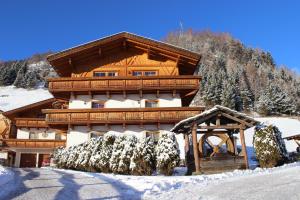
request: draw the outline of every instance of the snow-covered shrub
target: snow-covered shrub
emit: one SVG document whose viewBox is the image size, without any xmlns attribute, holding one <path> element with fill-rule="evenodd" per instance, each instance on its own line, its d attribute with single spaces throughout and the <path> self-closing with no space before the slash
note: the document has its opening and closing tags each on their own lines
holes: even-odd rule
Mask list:
<svg viewBox="0 0 300 200">
<path fill-rule="evenodd" d="M 72 146 L 68 148 L 66 153 L 68 154 L 67 162 L 66 163 L 66 167 L 64 168 L 75 169 L 76 169 L 77 161 L 77 159 L 80 153 L 83 151 L 84 143 L 83 144 L 75 145 Z"/>
<path fill-rule="evenodd" d="M 79 170 L 81 170 L 90 171 L 91 169 L 90 163 L 90 159 L 92 155 L 93 152 L 96 153 L 95 150 L 95 149 L 99 149 L 98 148 L 102 142 L 102 141 L 101 137 L 100 139 L 93 138 L 88 141 L 82 144 L 82 151 L 80 152 L 79 153 L 78 157 L 76 161 L 75 168 Z"/>
<path fill-rule="evenodd" d="M 253 143 L 257 158 L 261 167 L 267 167 L 265 168 L 277 166 L 282 164 L 287 160 L 288 156 L 285 144 L 283 139 L 282 138 L 281 133 L 277 127 L 272 125 L 267 126 L 263 125 L 261 126 L 257 126 L 255 129 L 255 133 L 253 139 Z"/>
<path fill-rule="evenodd" d="M 110 172 L 110 160 L 112 156 L 113 147 L 115 140 L 116 136 L 113 134 L 108 134 L 110 133 L 106 134 L 103 137 L 101 148 L 93 158 L 93 163 L 92 165 L 95 170 L 100 171 L 106 173 Z"/>
<path fill-rule="evenodd" d="M 60 162 L 64 152 L 65 148 L 63 147 L 58 147 L 56 148 L 55 148 L 51 156 L 52 158 L 53 163 L 58 167 L 60 166 L 58 166 Z"/>
<path fill-rule="evenodd" d="M 125 135 L 121 135 L 116 138 L 113 146 L 113 150 L 112 155 L 110 159 L 110 170 L 114 173 L 118 173 L 118 169 L 120 160 L 121 159 L 121 155 L 125 146 L 126 141 L 126 137 Z"/>
<path fill-rule="evenodd" d="M 95 170 L 96 170 L 96 165 L 98 164 L 100 155 L 103 142 L 103 137 L 97 137 L 99 138 L 95 139 L 95 146 L 94 144 L 93 148 L 89 162 L 89 164 L 90 170 L 88 171 Z"/>
<path fill-rule="evenodd" d="M 144 138 L 144 137 L 139 139 L 134 150 L 131 160 L 130 166 L 131 174 L 136 175 L 151 175 L 154 171 L 156 166 L 155 165 L 155 148 L 154 139 L 151 137 Z"/>
<path fill-rule="evenodd" d="M 157 169 L 161 174 L 168 175 L 172 175 L 174 168 L 179 165 L 180 159 L 179 153 L 179 149 L 174 133 L 165 131 L 161 136 L 158 141 L 158 143 L 156 147 L 157 165 Z"/>
<path fill-rule="evenodd" d="M 120 155 L 120 160 L 118 166 L 118 170 L 117 170 L 119 174 L 129 174 L 130 172 L 130 164 L 131 158 L 133 154 L 137 141 L 137 140 L 136 136 L 132 135 L 128 135 L 124 138 L 126 139 L 122 141 L 124 143 L 124 147 Z"/>
</svg>

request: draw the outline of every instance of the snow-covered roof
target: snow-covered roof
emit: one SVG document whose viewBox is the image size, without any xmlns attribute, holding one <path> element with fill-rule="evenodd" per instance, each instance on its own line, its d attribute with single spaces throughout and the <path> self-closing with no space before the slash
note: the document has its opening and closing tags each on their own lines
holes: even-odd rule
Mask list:
<svg viewBox="0 0 300 200">
<path fill-rule="evenodd" d="M 172 132 L 179 133 L 185 132 L 190 129 L 192 124 L 196 122 L 197 124 L 201 124 L 205 122 L 209 121 L 217 115 L 221 113 L 225 113 L 228 115 L 234 116 L 233 117 L 230 119 L 234 121 L 232 118 L 237 118 L 236 122 L 241 123 L 239 124 L 243 123 L 246 127 L 247 128 L 249 128 L 259 123 L 258 121 L 251 117 L 245 114 L 220 105 L 217 105 L 212 108 L 192 117 L 183 120 L 177 123 L 171 130 Z"/>
</svg>

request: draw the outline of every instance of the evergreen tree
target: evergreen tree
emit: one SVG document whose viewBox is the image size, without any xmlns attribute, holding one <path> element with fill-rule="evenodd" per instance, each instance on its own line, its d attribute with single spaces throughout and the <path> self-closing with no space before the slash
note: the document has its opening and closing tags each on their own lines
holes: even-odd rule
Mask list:
<svg viewBox="0 0 300 200">
<path fill-rule="evenodd" d="M 124 146 L 122 153 L 120 155 L 120 160 L 118 166 L 118 170 L 117 170 L 119 174 L 130 174 L 130 164 L 131 158 L 133 154 L 137 142 L 137 138 L 133 135 L 127 135 L 125 140 L 124 143 L 125 143 Z"/>
<path fill-rule="evenodd" d="M 236 98 L 237 100 L 236 88 L 234 78 L 230 77 L 229 76 L 227 80 L 224 80 L 222 92 L 221 99 L 221 104 L 226 107 L 233 109 L 237 108 L 236 107 Z"/>
<path fill-rule="evenodd" d="M 161 174 L 168 175 L 172 175 L 173 171 L 176 166 L 178 166 L 180 159 L 179 154 L 179 150 L 177 142 L 174 133 L 165 131 L 161 136 L 158 141 L 158 143 L 156 147 L 157 165 L 157 169 Z"/>
<path fill-rule="evenodd" d="M 120 163 L 121 155 L 124 149 L 126 142 L 126 136 L 124 135 L 122 135 L 117 137 L 113 145 L 113 150 L 112 155 L 110 159 L 110 170 L 114 173 L 118 173 L 119 163 Z"/>
<path fill-rule="evenodd" d="M 112 156 L 114 141 L 115 143 L 116 136 L 112 134 L 108 133 L 103 136 L 103 140 L 100 153 L 99 156 L 95 162 L 94 163 L 94 167 L 98 170 L 102 172 L 106 173 L 110 172 L 110 160 Z"/>
<path fill-rule="evenodd" d="M 156 163 L 155 160 L 155 146 L 153 137 L 148 137 L 144 138 L 144 137 L 138 140 L 136 147 L 134 151 L 131 159 L 130 166 L 131 174 L 136 175 L 150 175 L 154 172 Z"/>
</svg>

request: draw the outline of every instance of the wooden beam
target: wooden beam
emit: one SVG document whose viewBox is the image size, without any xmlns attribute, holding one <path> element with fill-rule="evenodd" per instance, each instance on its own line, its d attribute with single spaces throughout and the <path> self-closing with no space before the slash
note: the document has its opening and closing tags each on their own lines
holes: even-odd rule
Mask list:
<svg viewBox="0 0 300 200">
<path fill-rule="evenodd" d="M 247 151 L 245 141 L 244 133 L 244 129 L 240 129 L 240 136 L 242 147 L 243 154 L 244 158 L 245 166 L 246 164 L 246 169 L 247 169 L 249 168 L 248 159 Z"/>
<path fill-rule="evenodd" d="M 109 100 L 111 98 L 110 93 L 109 91 L 106 91 L 106 95 Z"/>
<path fill-rule="evenodd" d="M 160 92 L 161 91 L 157 90 L 156 95 L 157 98 L 159 98 Z"/>
<path fill-rule="evenodd" d="M 221 113 L 221 115 L 230 119 L 238 122 L 242 124 L 244 124 L 250 127 L 254 126 L 253 125 L 249 123 L 234 116 L 232 116 L 226 113 Z"/>
<path fill-rule="evenodd" d="M 175 98 L 176 96 L 176 90 L 173 90 L 172 93 L 172 97 Z"/>
<path fill-rule="evenodd" d="M 197 136 L 197 125 L 195 122 L 192 126 L 192 137 L 193 147 L 194 157 L 195 165 L 196 173 L 200 173 L 200 162 L 198 149 Z"/>
<path fill-rule="evenodd" d="M 220 120 L 221 115 L 219 113 L 216 118 L 216 126 L 220 126 L 220 124 L 221 118 Z"/>
<path fill-rule="evenodd" d="M 99 57 L 103 56 L 102 55 L 102 49 L 100 47 L 98 51 Z"/>
<path fill-rule="evenodd" d="M 230 129 L 228 130 L 234 129 L 238 129 L 242 127 L 238 125 L 216 125 L 214 126 L 198 126 L 199 129 Z"/>
<path fill-rule="evenodd" d="M 140 99 L 141 98 L 143 98 L 143 94 L 142 90 L 139 90 Z"/>
</svg>

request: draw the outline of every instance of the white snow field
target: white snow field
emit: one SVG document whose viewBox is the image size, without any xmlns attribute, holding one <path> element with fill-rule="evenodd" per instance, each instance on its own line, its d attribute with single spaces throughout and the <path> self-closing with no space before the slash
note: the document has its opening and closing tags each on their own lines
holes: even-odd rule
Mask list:
<svg viewBox="0 0 300 200">
<path fill-rule="evenodd" d="M 14 175 L 13 172 L 4 167 L 0 165 L 0 187 L 2 186 L 11 180 L 12 180 Z"/>
<path fill-rule="evenodd" d="M 30 90 L 21 88 L 17 88 L 13 86 L 8 86 L 6 87 L 0 87 L 0 110 L 5 111 L 6 111 L 14 109 L 34 103 L 40 101 L 48 99 L 54 97 L 50 94 L 48 90 L 43 88 L 35 89 Z"/>
</svg>

